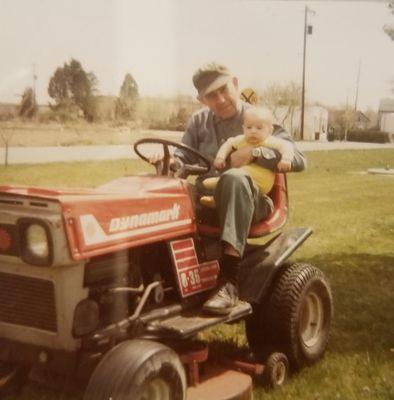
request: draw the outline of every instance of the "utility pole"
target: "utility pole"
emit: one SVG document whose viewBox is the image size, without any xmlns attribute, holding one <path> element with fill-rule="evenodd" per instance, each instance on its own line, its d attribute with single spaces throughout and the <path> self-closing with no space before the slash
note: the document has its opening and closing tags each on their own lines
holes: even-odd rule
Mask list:
<svg viewBox="0 0 394 400">
<path fill-rule="evenodd" d="M 307 34 L 312 34 L 312 26 L 308 26 L 307 22 L 307 18 L 308 12 L 313 12 L 311 13 L 315 14 L 315 12 L 307 7 L 306 5 L 305 7 L 304 20 L 304 31 L 303 54 L 303 62 L 302 85 L 302 89 L 301 112 L 301 133 L 300 131 L 302 141 L 304 138 L 304 123 L 305 101 L 305 74 L 306 54 L 306 44 Z"/>
<path fill-rule="evenodd" d="M 346 107 L 344 116 L 345 118 L 345 125 L 344 140 L 346 143 L 347 139 L 348 132 L 349 126 L 349 94 L 347 90 L 346 101 Z"/>
<path fill-rule="evenodd" d="M 33 97 L 35 104 L 36 102 L 36 85 L 37 77 L 35 68 L 35 64 L 33 62 Z"/>
<path fill-rule="evenodd" d="M 356 86 L 355 102 L 354 109 L 355 113 L 357 110 L 357 104 L 358 100 L 359 84 L 360 79 L 361 63 L 361 59 L 360 57 L 358 68 L 358 72 Z"/>
</svg>

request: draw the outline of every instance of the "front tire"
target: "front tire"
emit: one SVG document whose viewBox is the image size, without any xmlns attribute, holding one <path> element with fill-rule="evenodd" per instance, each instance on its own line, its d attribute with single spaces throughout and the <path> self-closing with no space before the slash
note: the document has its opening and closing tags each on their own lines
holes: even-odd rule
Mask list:
<svg viewBox="0 0 394 400">
<path fill-rule="evenodd" d="M 123 342 L 109 351 L 100 362 L 92 374 L 84 396 L 84 400 L 107 400 L 111 398 L 115 400 L 185 400 L 186 386 L 186 379 L 184 369 L 177 354 L 171 349 L 159 343 L 147 340 L 131 340 Z"/>
<path fill-rule="evenodd" d="M 280 353 L 276 352 L 271 354 L 268 358 L 264 366 L 263 378 L 263 382 L 264 386 L 270 389 L 273 389 L 283 385 L 287 381 L 289 372 L 289 363 L 288 359 L 284 353 Z"/>
</svg>

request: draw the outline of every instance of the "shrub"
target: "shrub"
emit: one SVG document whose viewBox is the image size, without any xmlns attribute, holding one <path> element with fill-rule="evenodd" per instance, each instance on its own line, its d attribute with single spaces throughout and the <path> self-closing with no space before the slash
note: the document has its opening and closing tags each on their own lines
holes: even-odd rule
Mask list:
<svg viewBox="0 0 394 400">
<path fill-rule="evenodd" d="M 328 130 L 327 136 L 327 140 L 330 142 L 338 140 L 341 141 L 345 139 L 345 133 L 343 129 L 339 126 L 337 125 L 334 127 L 330 127 Z"/>
<path fill-rule="evenodd" d="M 59 106 L 49 106 L 50 108 L 47 113 L 43 113 L 43 116 L 39 118 L 39 122 L 54 122 L 63 123 L 72 122 L 76 122 L 80 121 L 83 117 L 83 113 L 81 109 L 77 106 L 71 103 L 70 103 Z"/>
<path fill-rule="evenodd" d="M 348 141 L 360 142 L 379 143 L 386 143 L 393 142 L 394 140 L 393 134 L 387 132 L 383 132 L 376 130 L 355 130 L 353 131 L 349 131 L 347 137 Z"/>
<path fill-rule="evenodd" d="M 184 131 L 186 127 L 190 114 L 185 107 L 180 107 L 177 112 L 172 114 L 169 119 L 168 129 L 170 130 L 179 131 Z"/>
<path fill-rule="evenodd" d="M 30 119 L 36 115 L 38 109 L 37 107 L 35 95 L 34 91 L 31 87 L 27 87 L 23 93 L 20 105 L 19 106 L 19 115 L 22 117 L 30 118 Z"/>
<path fill-rule="evenodd" d="M 161 117 L 154 118 L 150 120 L 148 125 L 149 129 L 163 130 L 174 131 L 184 131 L 186 127 L 187 122 L 190 116 L 190 112 L 187 111 L 185 107 L 179 107 L 178 111 L 174 112 L 168 117 Z"/>
<path fill-rule="evenodd" d="M 0 112 L 0 121 L 10 121 L 16 119 L 16 114 L 10 111 L 5 111 L 7 112 Z"/>
</svg>

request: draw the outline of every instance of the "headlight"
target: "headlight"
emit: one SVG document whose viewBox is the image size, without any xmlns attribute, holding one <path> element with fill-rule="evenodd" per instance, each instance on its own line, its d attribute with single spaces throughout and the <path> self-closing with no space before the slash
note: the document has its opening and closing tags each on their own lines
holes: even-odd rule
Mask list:
<svg viewBox="0 0 394 400">
<path fill-rule="evenodd" d="M 47 236 L 46 231 L 44 227 L 36 224 L 32 224 L 26 228 L 26 236 L 27 246 L 29 250 L 33 256 L 46 259 L 49 254 L 49 248 Z"/>
<path fill-rule="evenodd" d="M 78 303 L 75 309 L 74 315 L 73 328 L 73 335 L 76 337 L 80 337 L 93 332 L 97 327 L 99 323 L 99 309 L 98 305 L 95 301 L 88 299 L 84 299 Z"/>
<path fill-rule="evenodd" d="M 51 264 L 53 260 L 53 249 L 52 240 L 49 227 L 45 223 L 44 221 L 27 218 L 18 221 L 21 250 L 21 257 L 23 261 L 30 264 L 47 266 Z"/>
</svg>

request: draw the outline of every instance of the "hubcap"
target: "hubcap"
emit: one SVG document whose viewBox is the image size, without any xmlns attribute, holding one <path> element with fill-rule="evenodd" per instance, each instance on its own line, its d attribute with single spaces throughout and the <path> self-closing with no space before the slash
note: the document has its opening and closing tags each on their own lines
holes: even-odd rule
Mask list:
<svg viewBox="0 0 394 400">
<path fill-rule="evenodd" d="M 274 374 L 275 384 L 278 385 L 282 385 L 284 382 L 286 378 L 286 366 L 284 362 L 280 361 L 275 366 L 274 370 Z"/>
<path fill-rule="evenodd" d="M 171 400 L 171 393 L 169 385 L 161 378 L 157 378 L 145 383 L 141 390 L 135 399 L 136 400 Z"/>
<path fill-rule="evenodd" d="M 314 346 L 319 339 L 323 325 L 323 305 L 321 300 L 319 296 L 313 292 L 309 292 L 305 298 L 301 308 L 300 329 L 301 338 L 306 347 L 310 347 Z"/>
</svg>

